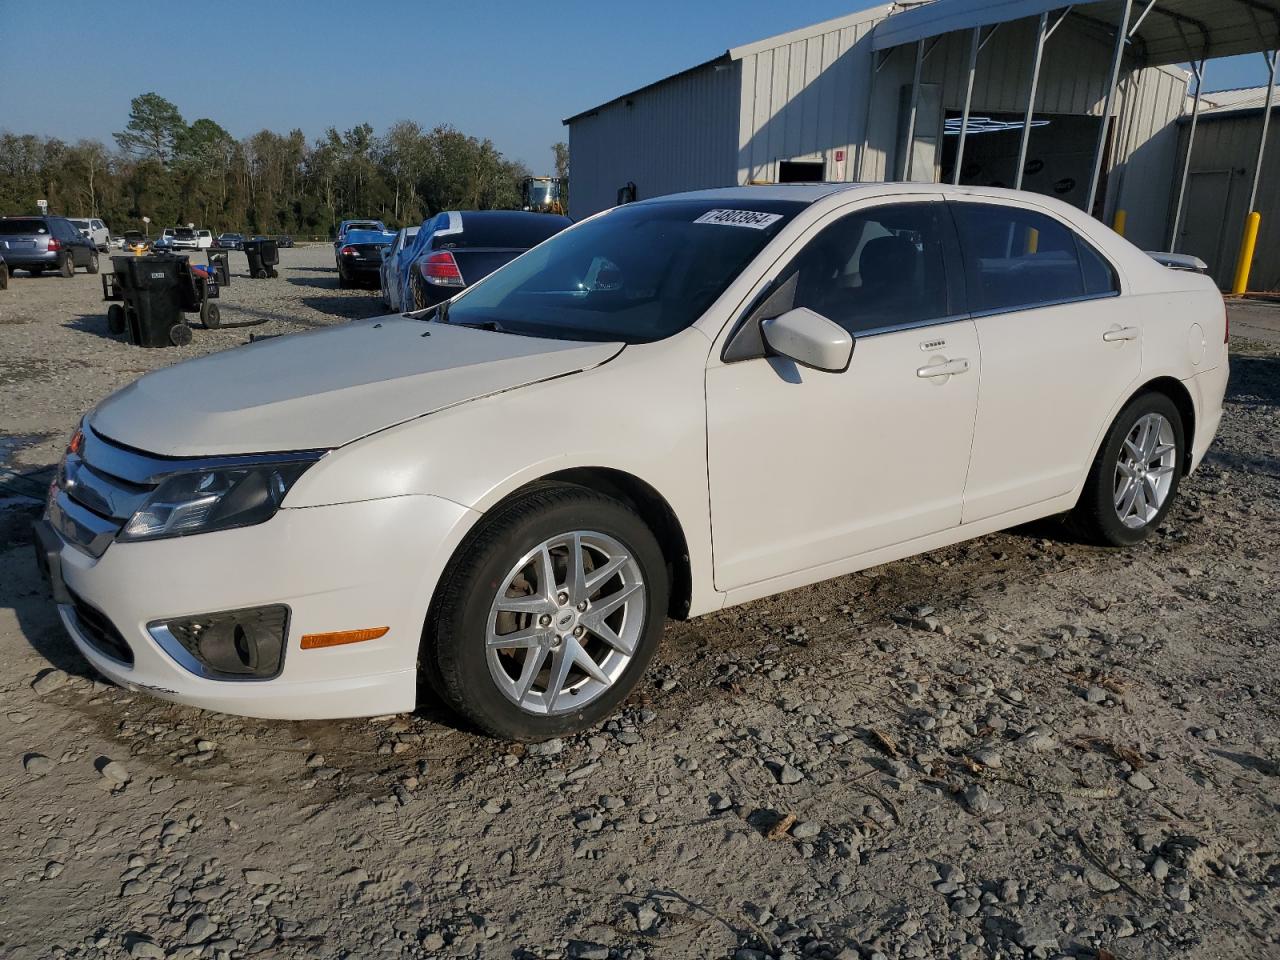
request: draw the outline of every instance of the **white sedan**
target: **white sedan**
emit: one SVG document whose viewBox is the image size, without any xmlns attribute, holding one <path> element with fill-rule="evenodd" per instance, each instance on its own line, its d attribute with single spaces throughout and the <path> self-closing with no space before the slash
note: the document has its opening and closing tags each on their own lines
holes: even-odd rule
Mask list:
<svg viewBox="0 0 1280 960">
<path fill-rule="evenodd" d="M 1198 465 L 1218 428 L 1228 371 L 1224 301 L 1208 277 L 1163 266 L 1078 210 L 1046 197 L 995 190 L 897 184 L 826 184 L 712 190 L 623 205 L 561 232 L 439 308 L 260 342 L 150 373 L 90 411 L 70 445 L 37 535 L 63 622 L 88 661 L 123 686 L 214 710 L 262 717 L 330 718 L 413 710 L 420 675 L 457 711 L 496 736 L 533 740 L 583 729 L 613 712 L 642 677 L 669 617 L 691 617 L 1048 516 L 1066 514 L 1079 533 L 1117 548 L 1139 543 L 1163 520 L 1183 478 Z"/>
</svg>

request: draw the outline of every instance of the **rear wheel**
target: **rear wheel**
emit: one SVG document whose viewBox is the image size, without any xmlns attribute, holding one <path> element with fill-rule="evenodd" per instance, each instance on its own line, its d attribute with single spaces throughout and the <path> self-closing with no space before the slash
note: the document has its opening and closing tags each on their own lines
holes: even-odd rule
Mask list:
<svg viewBox="0 0 1280 960">
<path fill-rule="evenodd" d="M 70 278 L 74 275 L 75 265 L 71 252 L 67 252 L 60 261 L 59 268 L 59 273 L 62 278 Z"/>
<path fill-rule="evenodd" d="M 424 632 L 423 671 L 447 703 L 491 735 L 514 740 L 537 740 L 579 731 L 610 715 L 634 688 L 657 649 L 666 609 L 668 586 L 665 563 L 657 541 L 642 519 L 624 504 L 584 488 L 566 485 L 541 487 L 494 510 L 464 544 L 444 574 Z"/>
<path fill-rule="evenodd" d="M 91 252 L 90 258 L 86 267 L 87 273 L 92 274 L 97 274 L 99 271 L 99 253 L 95 250 Z"/>
<path fill-rule="evenodd" d="M 1079 501 L 1070 518 L 1073 526 L 1087 539 L 1104 545 L 1125 546 L 1143 541 L 1164 519 L 1174 500 L 1184 468 L 1186 446 L 1182 418 L 1175 404 L 1164 394 L 1147 393 L 1134 398 L 1116 418 L 1094 462 Z"/>
</svg>

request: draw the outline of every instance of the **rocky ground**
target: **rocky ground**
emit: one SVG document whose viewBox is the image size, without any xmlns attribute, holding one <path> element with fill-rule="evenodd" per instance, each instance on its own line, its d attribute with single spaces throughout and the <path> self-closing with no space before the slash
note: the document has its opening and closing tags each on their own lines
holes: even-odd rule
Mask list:
<svg viewBox="0 0 1280 960">
<path fill-rule="evenodd" d="M 518 749 L 466 731 L 429 700 L 416 715 L 350 722 L 276 723 L 211 715 L 129 694 L 99 680 L 63 636 L 31 558 L 26 531 L 50 468 L 83 408 L 152 366 L 267 335 L 378 313 L 375 291 L 338 291 L 327 247 L 285 251 L 279 280 L 233 282 L 223 302 L 223 317 L 268 315 L 264 327 L 204 332 L 183 350 L 137 351 L 106 336 L 96 277 L 16 279 L 0 300 L 0 688 L 0 957 L 160 957 L 825 958 L 971 957 L 1228 958 L 1280 957 L 1280 343 L 1269 307 L 1249 306 L 1252 325 L 1235 348 L 1227 412 L 1216 447 L 1152 542 L 1122 553 L 1075 545 L 1052 523 L 993 536 L 668 628 L 663 654 L 619 717 L 578 738 Z"/>
</svg>

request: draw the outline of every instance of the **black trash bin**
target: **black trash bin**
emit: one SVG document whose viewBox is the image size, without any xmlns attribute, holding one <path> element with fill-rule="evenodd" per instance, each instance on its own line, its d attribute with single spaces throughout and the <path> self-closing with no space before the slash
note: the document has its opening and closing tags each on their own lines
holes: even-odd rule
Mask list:
<svg viewBox="0 0 1280 960">
<path fill-rule="evenodd" d="M 130 342 L 141 347 L 162 347 L 190 343 L 192 330 L 183 320 L 183 291 L 189 266 L 185 259 L 171 254 L 113 257 L 115 285 L 124 303 L 112 305 L 108 312 L 108 326 L 114 332 L 126 333 Z"/>
<path fill-rule="evenodd" d="M 248 260 L 250 276 L 256 279 L 275 278 L 278 274 L 275 266 L 280 261 L 276 241 L 269 239 L 253 239 L 244 242 L 244 251 Z"/>
</svg>

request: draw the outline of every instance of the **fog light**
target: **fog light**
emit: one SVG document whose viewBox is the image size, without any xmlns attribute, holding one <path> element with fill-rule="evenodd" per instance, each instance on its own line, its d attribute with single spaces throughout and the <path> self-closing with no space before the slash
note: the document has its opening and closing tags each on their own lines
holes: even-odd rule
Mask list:
<svg viewBox="0 0 1280 960">
<path fill-rule="evenodd" d="M 269 605 L 155 622 L 149 625 L 149 631 L 161 646 L 182 665 L 196 674 L 214 679 L 270 679 L 281 672 L 288 632 L 289 609 L 286 605 Z"/>
</svg>

